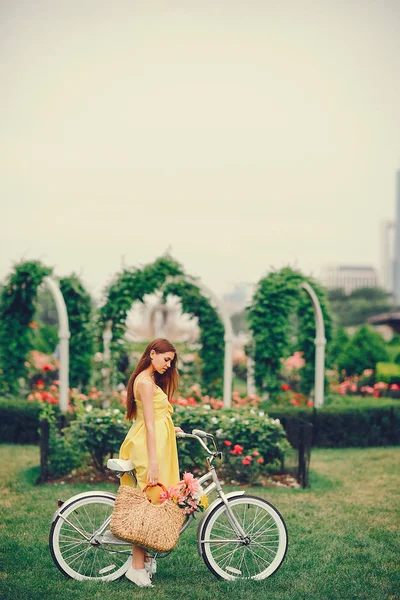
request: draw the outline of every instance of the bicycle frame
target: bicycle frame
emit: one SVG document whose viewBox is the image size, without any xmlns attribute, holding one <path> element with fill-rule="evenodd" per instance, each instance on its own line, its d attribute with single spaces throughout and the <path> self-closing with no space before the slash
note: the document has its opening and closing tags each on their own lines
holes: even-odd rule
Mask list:
<svg viewBox="0 0 400 600">
<path fill-rule="evenodd" d="M 192 434 L 177 433 L 177 437 L 192 438 L 197 439 L 210 456 L 206 459 L 209 466 L 209 471 L 198 479 L 201 486 L 212 478 L 212 482 L 208 485 L 204 491 L 205 495 L 209 496 L 213 491 L 217 492 L 218 497 L 208 508 L 204 513 L 198 527 L 197 537 L 198 549 L 200 556 L 202 552 L 201 547 L 200 536 L 203 524 L 205 519 L 209 513 L 217 504 L 222 502 L 226 506 L 227 517 L 239 539 L 246 539 L 246 534 L 238 522 L 229 504 L 229 498 L 234 496 L 243 495 L 244 491 L 233 492 L 226 494 L 222 491 L 222 486 L 218 478 L 215 468 L 212 464 L 213 459 L 217 457 L 221 457 L 223 453 L 217 452 L 212 452 L 204 442 L 202 437 L 211 437 L 216 449 L 214 437 L 199 430 L 193 430 Z M 190 525 L 191 518 L 182 526 L 181 533 Z"/>
</svg>

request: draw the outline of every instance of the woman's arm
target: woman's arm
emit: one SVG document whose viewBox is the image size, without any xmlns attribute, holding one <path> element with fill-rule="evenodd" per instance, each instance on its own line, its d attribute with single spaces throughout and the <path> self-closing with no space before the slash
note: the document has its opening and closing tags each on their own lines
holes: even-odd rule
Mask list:
<svg viewBox="0 0 400 600">
<path fill-rule="evenodd" d="M 146 440 L 149 466 L 147 474 L 147 483 L 151 485 L 156 485 L 158 482 L 159 473 L 156 452 L 155 420 L 153 398 L 154 391 L 153 384 L 149 381 L 143 380 L 138 383 L 138 389 L 142 403 L 144 420 L 146 432 Z"/>
</svg>

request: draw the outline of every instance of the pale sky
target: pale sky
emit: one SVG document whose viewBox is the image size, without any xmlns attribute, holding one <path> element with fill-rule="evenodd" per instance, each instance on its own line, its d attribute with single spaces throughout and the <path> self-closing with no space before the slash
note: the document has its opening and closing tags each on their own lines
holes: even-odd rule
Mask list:
<svg viewBox="0 0 400 600">
<path fill-rule="evenodd" d="M 0 280 L 22 259 L 40 259 L 62 277 L 76 271 L 96 297 L 122 264 L 139 266 L 154 260 L 170 246 L 174 257 L 219 294 L 229 290 L 233 282 L 255 282 L 271 268 L 288 264 L 316 276 L 325 263 L 380 264 L 380 222 L 395 215 L 395 171 L 400 168 L 400 1 L 359 0 L 215 0 L 168 2 L 121 0 L 2 0 L 0 6 L 0 182 L 1 216 Z"/>
</svg>

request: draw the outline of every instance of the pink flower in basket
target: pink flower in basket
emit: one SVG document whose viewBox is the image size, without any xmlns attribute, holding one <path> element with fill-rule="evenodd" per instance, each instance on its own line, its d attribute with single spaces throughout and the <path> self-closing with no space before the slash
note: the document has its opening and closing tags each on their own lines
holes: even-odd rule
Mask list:
<svg viewBox="0 0 400 600">
<path fill-rule="evenodd" d="M 185 472 L 183 476 L 183 482 L 188 485 L 189 484 L 194 480 L 194 476 L 193 474 L 189 472 Z"/>
<path fill-rule="evenodd" d="M 160 495 L 160 499 L 161 503 L 167 500 L 171 500 L 176 503 L 179 507 L 183 509 L 185 514 L 190 514 L 197 510 L 204 510 L 208 505 L 207 497 L 203 493 L 203 491 L 199 483 L 198 479 L 194 478 L 192 473 L 185 472 L 182 480 L 177 485 L 168 487 L 166 491 L 163 490 Z"/>
</svg>

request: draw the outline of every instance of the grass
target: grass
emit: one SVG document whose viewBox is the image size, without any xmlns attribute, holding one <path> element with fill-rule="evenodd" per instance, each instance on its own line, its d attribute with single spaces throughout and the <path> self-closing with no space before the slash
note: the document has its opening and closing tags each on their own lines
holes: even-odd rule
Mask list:
<svg viewBox="0 0 400 600">
<path fill-rule="evenodd" d="M 398 570 L 400 509 L 399 504 L 399 470 L 400 448 L 334 449 L 314 449 L 312 455 L 311 489 L 305 490 L 270 489 L 254 488 L 253 493 L 264 496 L 280 510 L 288 526 L 289 550 L 281 569 L 272 577 L 262 582 L 226 582 L 215 579 L 197 554 L 195 544 L 195 528 L 189 529 L 182 537 L 176 549 L 166 558 L 160 561 L 154 589 L 140 590 L 124 579 L 108 584 L 78 582 L 64 577 L 53 564 L 48 549 L 49 522 L 57 501 L 91 488 L 87 485 L 33 485 L 38 475 L 39 451 L 37 447 L 2 445 L 0 449 L 0 566 L 0 598 L 5 600 L 80 599 L 113 599 L 202 600 L 227 599 L 320 600 L 349 599 L 392 600 L 399 599 L 400 579 Z M 113 485 L 96 485 L 97 489 L 116 489 Z"/>
</svg>

